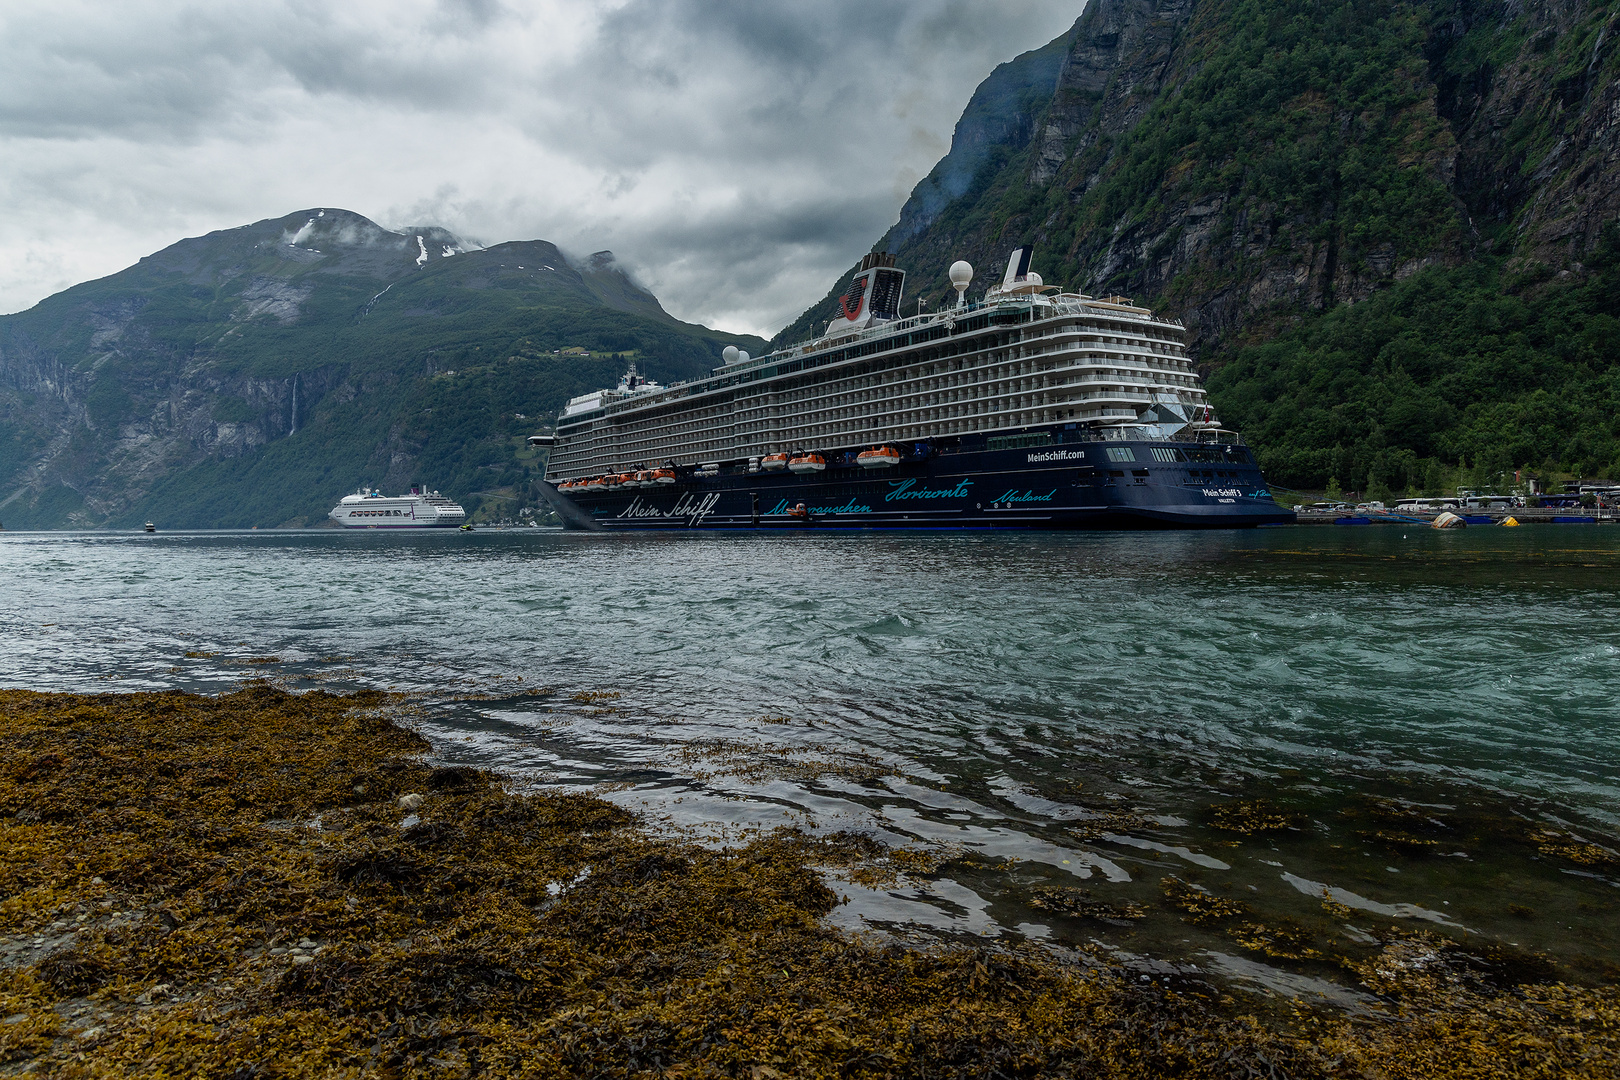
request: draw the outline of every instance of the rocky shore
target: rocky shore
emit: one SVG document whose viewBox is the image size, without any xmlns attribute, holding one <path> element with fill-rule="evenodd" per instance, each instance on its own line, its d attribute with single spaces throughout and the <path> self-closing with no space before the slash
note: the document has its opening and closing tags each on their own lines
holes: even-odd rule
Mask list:
<svg viewBox="0 0 1620 1080">
<path fill-rule="evenodd" d="M 649 834 L 618 806 L 583 795 L 515 795 L 478 770 L 432 766 L 426 742 L 396 721 L 403 702 L 381 694 L 290 693 L 259 684 L 216 698 L 174 693 L 92 696 L 0 691 L 0 1075 L 307 1077 L 821 1076 L 1612 1077 L 1620 1067 L 1620 993 L 1525 980 L 1417 933 L 1390 942 L 1360 976 L 1379 1004 L 1354 1016 L 1284 1005 L 1259 1015 L 1210 984 L 1032 946 L 911 948 L 839 933 L 821 919 L 840 901 L 817 867 L 881 874 L 891 855 L 865 837 L 779 833 L 720 851 Z M 1212 898 L 1165 895 L 1190 919 L 1221 917 Z"/>
</svg>

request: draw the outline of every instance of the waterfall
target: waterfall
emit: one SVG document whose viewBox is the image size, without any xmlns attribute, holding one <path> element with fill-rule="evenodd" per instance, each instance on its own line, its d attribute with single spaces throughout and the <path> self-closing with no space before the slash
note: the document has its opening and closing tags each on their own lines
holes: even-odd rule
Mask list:
<svg viewBox="0 0 1620 1080">
<path fill-rule="evenodd" d="M 298 400 L 297 396 L 298 386 L 298 375 L 295 373 L 294 381 L 292 391 L 291 422 L 291 426 L 289 432 L 289 436 L 296 433 L 297 427 L 297 412 Z"/>
</svg>

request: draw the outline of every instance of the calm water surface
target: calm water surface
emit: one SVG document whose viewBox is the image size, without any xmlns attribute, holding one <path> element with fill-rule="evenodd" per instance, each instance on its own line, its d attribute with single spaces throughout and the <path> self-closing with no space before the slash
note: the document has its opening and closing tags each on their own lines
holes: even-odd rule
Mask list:
<svg viewBox="0 0 1620 1080">
<path fill-rule="evenodd" d="M 1161 902 L 1160 880 L 1175 875 L 1326 935 L 1356 935 L 1323 915 L 1323 888 L 1372 928 L 1392 923 L 1545 952 L 1581 980 L 1616 977 L 1620 866 L 1601 855 L 1620 831 L 1619 530 L 1599 525 L 1509 529 L 1283 528 L 1237 534 L 594 536 L 539 530 L 466 533 L 0 534 L 0 684 L 62 690 L 221 689 L 266 674 L 291 686 L 388 687 L 422 696 L 422 726 L 443 757 L 499 769 L 523 783 L 593 788 L 655 820 L 723 840 L 777 825 L 854 830 L 947 855 L 939 874 L 880 890 L 844 885 L 843 924 L 1082 943 L 1199 966 L 1249 984 L 1343 999 L 1355 981 L 1331 966 L 1244 954 L 1221 934 L 1188 926 Z M 1148 918 L 1114 923 L 1058 916 L 1029 905 L 1032 889 L 1081 887 L 1103 903 L 1148 905 Z M 1296 827 L 1254 836 L 1221 829 L 1214 806 L 1265 798 Z"/>
</svg>

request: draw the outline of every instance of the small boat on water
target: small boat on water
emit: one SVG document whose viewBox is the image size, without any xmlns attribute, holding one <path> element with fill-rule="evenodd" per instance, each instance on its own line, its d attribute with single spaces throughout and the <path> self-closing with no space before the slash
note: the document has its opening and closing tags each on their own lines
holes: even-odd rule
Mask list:
<svg viewBox="0 0 1620 1080">
<path fill-rule="evenodd" d="M 860 467 L 869 469 L 893 467 L 899 465 L 901 458 L 901 454 L 896 448 L 888 446 L 879 446 L 861 452 L 857 457 L 857 463 Z"/>
<path fill-rule="evenodd" d="M 150 533 L 155 532 L 156 524 L 148 520 L 144 525 L 144 531 Z"/>
<path fill-rule="evenodd" d="M 820 453 L 801 453 L 791 458 L 788 463 L 788 469 L 793 473 L 803 475 L 819 473 L 826 469 L 826 460 Z"/>
</svg>

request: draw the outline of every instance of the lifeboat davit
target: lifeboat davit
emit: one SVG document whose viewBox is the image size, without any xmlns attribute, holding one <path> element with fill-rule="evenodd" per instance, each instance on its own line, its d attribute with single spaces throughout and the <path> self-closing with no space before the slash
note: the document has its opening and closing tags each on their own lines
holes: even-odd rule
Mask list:
<svg viewBox="0 0 1620 1080">
<path fill-rule="evenodd" d="M 810 474 L 822 472 L 827 467 L 824 457 L 818 453 L 809 453 L 792 457 L 788 462 L 787 466 L 790 471 L 796 474 Z"/>
<path fill-rule="evenodd" d="M 760 463 L 761 468 L 767 471 L 774 471 L 783 469 L 788 466 L 790 458 L 787 453 L 776 453 L 762 457 Z"/>
<path fill-rule="evenodd" d="M 871 469 L 892 467 L 898 465 L 901 459 L 900 451 L 892 447 L 884 446 L 869 449 L 860 453 L 857 458 L 857 464 L 862 467 Z"/>
<path fill-rule="evenodd" d="M 652 482 L 660 484 L 672 484 L 676 482 L 676 478 L 674 470 L 669 468 L 659 468 L 651 471 L 650 475 Z"/>
</svg>

